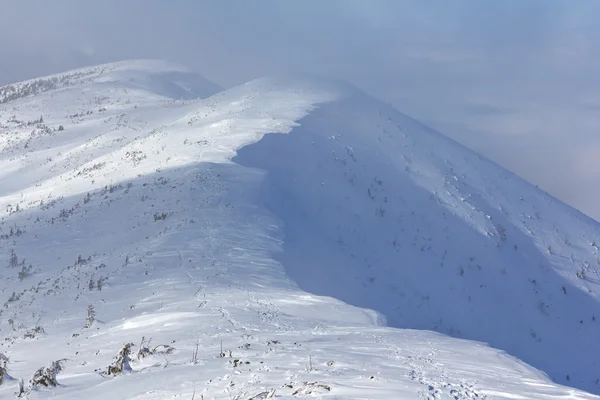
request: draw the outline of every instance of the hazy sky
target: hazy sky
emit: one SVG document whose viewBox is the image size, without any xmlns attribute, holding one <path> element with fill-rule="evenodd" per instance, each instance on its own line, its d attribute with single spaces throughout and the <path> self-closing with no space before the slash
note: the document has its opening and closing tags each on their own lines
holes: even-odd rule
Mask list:
<svg viewBox="0 0 600 400">
<path fill-rule="evenodd" d="M 600 23 L 600 0 L 489 0 L 417 1 L 389 0 L 97 0 L 0 0 L 0 84 L 84 65 L 129 58 L 150 57 L 168 59 L 185 65 L 226 87 L 260 76 L 287 71 L 304 71 L 334 76 L 348 81 L 487 156 L 600 221 Z"/>
</svg>

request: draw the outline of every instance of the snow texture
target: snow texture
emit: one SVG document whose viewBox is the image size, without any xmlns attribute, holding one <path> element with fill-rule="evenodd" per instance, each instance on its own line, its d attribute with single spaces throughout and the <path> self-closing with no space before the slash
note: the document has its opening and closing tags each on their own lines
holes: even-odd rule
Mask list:
<svg viewBox="0 0 600 400">
<path fill-rule="evenodd" d="M 339 82 L 311 76 L 264 78 L 224 91 L 202 77 L 163 61 L 141 60 L 96 66 L 0 88 L 0 343 L 10 377 L 0 387 L 0 398 L 15 398 L 20 378 L 27 383 L 38 369 L 52 365 L 57 367 L 57 388 L 26 387 L 28 399 L 242 399 L 283 398 L 364 399 L 595 399 L 600 391 L 599 301 L 600 225 L 496 165 L 356 89 Z M 113 376 L 105 373 L 120 351 L 133 342 L 127 372 Z"/>
</svg>

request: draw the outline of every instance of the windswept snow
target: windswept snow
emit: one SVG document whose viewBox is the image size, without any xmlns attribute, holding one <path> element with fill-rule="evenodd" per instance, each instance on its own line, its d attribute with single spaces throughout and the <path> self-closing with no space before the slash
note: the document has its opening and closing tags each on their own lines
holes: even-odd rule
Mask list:
<svg viewBox="0 0 600 400">
<path fill-rule="evenodd" d="M 0 89 L 0 300 L 4 305 L 0 313 L 1 353 L 9 357 L 9 375 L 27 381 L 38 368 L 66 358 L 56 388 L 32 389 L 27 398 L 92 399 L 199 399 L 323 398 L 336 399 L 590 399 L 598 397 L 567 386 L 598 393 L 598 323 L 598 224 L 493 164 L 348 86 L 314 77 L 263 78 L 226 91 L 181 68 L 157 61 L 134 61 L 87 68 Z M 101 375 L 125 343 L 135 343 L 131 372 L 114 378 Z M 144 359 L 135 357 L 143 336 L 151 341 L 150 349 L 166 344 Z M 0 384 L 0 398 L 10 398 L 17 389 L 16 380 Z"/>
<path fill-rule="evenodd" d="M 269 171 L 263 189 L 263 201 L 282 221 L 285 232 L 284 253 L 278 257 L 293 280 L 310 293 L 332 296 L 357 306 L 371 308 L 385 315 L 390 326 L 434 330 L 458 337 L 485 341 L 543 370 L 558 382 L 582 385 L 590 391 L 597 387 L 600 326 L 596 322 L 598 312 L 599 224 L 591 220 L 510 173 L 380 103 L 356 95 L 337 102 L 326 104 L 310 115 L 289 135 L 269 135 L 256 145 L 243 148 L 235 162 Z"/>
</svg>

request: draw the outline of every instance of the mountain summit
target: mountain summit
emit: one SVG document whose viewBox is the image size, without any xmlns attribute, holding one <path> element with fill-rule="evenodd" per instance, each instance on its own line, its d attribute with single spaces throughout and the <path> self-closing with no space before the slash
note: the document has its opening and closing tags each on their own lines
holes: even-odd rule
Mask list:
<svg viewBox="0 0 600 400">
<path fill-rule="evenodd" d="M 600 393 L 598 368 L 600 225 L 502 168 L 345 83 L 309 76 L 266 77 L 226 90 L 185 69 L 165 62 L 142 60 L 95 66 L 0 88 L 0 249 L 1 353 L 7 357 L 6 376 L 23 379 L 30 398 L 86 399 L 150 399 L 183 398 L 248 399 L 313 397 L 399 399 L 598 398 L 563 385 Z M 0 385 L 0 395 L 10 397 L 19 385 L 7 378 Z M 48 374 L 49 388 L 38 382 Z"/>
</svg>

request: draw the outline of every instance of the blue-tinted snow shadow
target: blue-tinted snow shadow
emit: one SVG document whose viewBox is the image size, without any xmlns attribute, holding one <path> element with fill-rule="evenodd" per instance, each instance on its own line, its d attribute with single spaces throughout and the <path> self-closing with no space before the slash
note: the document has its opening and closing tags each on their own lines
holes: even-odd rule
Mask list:
<svg viewBox="0 0 600 400">
<path fill-rule="evenodd" d="M 283 223 L 285 235 L 283 252 L 277 256 L 289 276 L 305 291 L 336 298 L 355 306 L 373 309 L 384 315 L 390 327 L 434 330 L 457 337 L 489 343 L 545 372 L 555 381 L 593 392 L 599 392 L 597 366 L 599 324 L 594 321 L 600 314 L 596 300 L 572 285 L 548 265 L 548 259 L 538 246 L 503 214 L 474 195 L 470 201 L 491 216 L 495 222 L 506 230 L 506 240 L 483 235 L 462 219 L 454 215 L 429 192 L 418 186 L 368 144 L 376 139 L 376 132 L 364 132 L 364 138 L 350 138 L 344 135 L 360 122 L 350 118 L 334 120 L 330 116 L 345 112 L 328 105 L 303 119 L 290 134 L 267 134 L 263 139 L 238 151 L 235 163 L 268 171 L 262 189 L 262 201 Z M 327 125 L 327 132 L 319 131 Z"/>
</svg>

